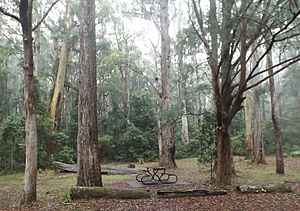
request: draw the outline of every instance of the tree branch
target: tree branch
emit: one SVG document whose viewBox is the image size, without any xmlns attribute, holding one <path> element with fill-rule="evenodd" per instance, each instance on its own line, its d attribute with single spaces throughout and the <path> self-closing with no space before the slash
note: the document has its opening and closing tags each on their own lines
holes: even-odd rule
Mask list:
<svg viewBox="0 0 300 211">
<path fill-rule="evenodd" d="M 46 12 L 41 19 L 32 29 L 32 31 L 35 31 L 41 24 L 47 16 L 51 10 L 55 5 L 55 4 L 59 2 L 61 0 L 57 0 L 53 2 Z"/>
<path fill-rule="evenodd" d="M 272 74 L 258 81 L 250 86 L 249 86 L 243 91 L 246 91 L 258 85 L 267 80 L 275 75 L 279 73 L 291 65 L 296 63 L 296 62 L 300 61 L 300 56 L 298 56 L 298 57 L 287 60 L 290 61 L 290 62 L 286 64 Z M 260 72 L 260 73 L 265 72 L 269 71 L 268 70 L 272 69 L 276 66 L 278 66 L 283 63 L 285 62 L 283 62 L 281 63 L 266 69 Z"/>
<path fill-rule="evenodd" d="M 20 23 L 21 23 L 20 18 L 12 14 L 7 12 L 1 7 L 0 8 L 0 12 L 7 16 L 8 16 Z"/>
</svg>

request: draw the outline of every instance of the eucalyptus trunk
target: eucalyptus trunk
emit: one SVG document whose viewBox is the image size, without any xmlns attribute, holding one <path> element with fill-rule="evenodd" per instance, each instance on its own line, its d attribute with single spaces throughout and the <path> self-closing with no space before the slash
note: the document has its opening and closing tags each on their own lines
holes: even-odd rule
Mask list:
<svg viewBox="0 0 300 211">
<path fill-rule="evenodd" d="M 34 73 L 33 52 L 32 25 L 32 0 L 21 0 L 19 6 L 20 20 L 22 28 L 23 41 L 24 55 L 24 63 L 23 67 L 24 71 L 24 89 L 25 123 L 25 136 L 26 156 L 25 173 L 24 178 L 24 190 L 22 199 L 22 203 L 28 204 L 36 200 L 37 173 L 37 137 L 36 114 L 36 92 L 34 82 Z"/>
<path fill-rule="evenodd" d="M 161 35 L 161 83 L 162 87 L 161 100 L 160 104 L 161 106 L 161 139 L 162 137 L 161 144 L 161 153 L 159 162 L 161 166 L 172 168 L 176 168 L 175 157 L 175 144 L 174 133 L 171 110 L 172 106 L 171 91 L 171 63 L 170 46 L 169 25 L 168 0 L 160 0 L 160 9 L 161 9 L 160 13 Z"/>
<path fill-rule="evenodd" d="M 216 176 L 216 180 L 218 184 L 230 184 L 232 176 L 234 173 L 233 165 L 232 148 L 231 140 L 230 135 L 229 125 L 224 125 L 224 127 L 222 128 L 217 129 L 216 135 L 217 137 L 217 155 Z"/>
<path fill-rule="evenodd" d="M 282 140 L 281 127 L 281 123 L 279 118 L 278 109 L 276 102 L 275 92 L 275 86 L 273 74 L 273 66 L 272 55 L 271 51 L 270 51 L 267 56 L 267 64 L 269 68 L 268 73 L 270 77 L 269 80 L 269 86 L 271 102 L 271 112 L 273 125 L 275 138 L 276 150 L 276 173 L 279 174 L 284 174 L 284 161 L 282 147 Z"/>
<path fill-rule="evenodd" d="M 185 71 L 183 68 L 183 47 L 184 47 L 182 43 L 179 43 L 177 51 L 178 57 L 178 65 L 179 85 L 178 83 L 179 91 L 179 97 L 181 108 L 181 137 L 182 143 L 186 145 L 189 144 L 189 139 L 188 120 L 187 109 L 186 94 L 187 90 L 186 89 L 186 81 L 187 79 Z"/>
<path fill-rule="evenodd" d="M 81 8 L 80 13 L 80 65 L 79 88 L 78 113 L 78 125 L 77 148 L 77 161 L 78 165 L 77 182 L 77 186 L 102 186 L 102 182 L 100 164 L 98 144 L 97 121 L 97 104 L 96 61 L 96 51 L 95 28 L 95 0 L 81 0 L 80 3 Z"/>
<path fill-rule="evenodd" d="M 249 91 L 245 93 L 246 98 L 245 101 L 245 108 L 244 106 L 245 112 L 245 117 L 246 135 L 246 155 L 245 159 L 252 159 L 254 155 L 254 147 L 252 131 L 251 111 L 250 100 L 251 102 L 250 95 Z"/>
<path fill-rule="evenodd" d="M 60 53 L 59 59 L 59 63 L 57 72 L 56 77 L 56 81 L 54 86 L 54 90 L 52 95 L 49 107 L 49 113 L 50 117 L 53 121 L 53 123 L 51 126 L 51 130 L 56 131 L 58 131 L 60 126 L 61 118 L 61 111 L 62 107 L 63 93 L 68 62 L 69 46 L 68 40 L 69 38 L 69 23 L 70 21 L 68 17 L 68 0 L 66 0 L 65 22 L 65 33 L 63 42 Z"/>
<path fill-rule="evenodd" d="M 265 156 L 264 142 L 263 135 L 263 112 L 262 108 L 263 106 L 261 100 L 261 94 L 259 93 L 260 89 L 260 85 L 259 87 L 254 88 L 252 95 L 253 95 L 253 100 L 251 104 L 252 120 L 251 119 L 252 127 L 252 136 L 254 140 L 254 159 L 257 164 L 264 164 L 266 163 Z"/>
</svg>

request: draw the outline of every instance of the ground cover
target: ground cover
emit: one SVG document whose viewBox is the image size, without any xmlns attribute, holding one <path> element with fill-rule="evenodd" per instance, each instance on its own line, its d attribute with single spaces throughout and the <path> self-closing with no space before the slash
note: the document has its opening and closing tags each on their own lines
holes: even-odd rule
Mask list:
<svg viewBox="0 0 300 211">
<path fill-rule="evenodd" d="M 283 176 L 275 174 L 275 158 L 271 156 L 267 158 L 268 165 L 256 165 L 244 160 L 242 157 L 235 157 L 235 166 L 237 173 L 232 185 L 228 187 L 228 194 L 221 196 L 191 197 L 181 198 L 164 199 L 156 197 L 155 193 L 151 199 L 131 200 L 101 199 L 93 200 L 82 200 L 72 201 L 69 196 L 70 187 L 76 183 L 76 174 L 57 173 L 51 170 L 44 171 L 40 171 L 38 175 L 38 201 L 34 205 L 27 207 L 19 207 L 18 203 L 20 199 L 23 182 L 23 174 L 4 175 L 0 176 L 0 210 L 164 210 L 259 210 L 300 210 L 300 158 L 291 157 L 285 159 L 286 170 L 286 174 Z M 177 174 L 180 179 L 188 182 L 188 184 L 168 186 L 157 186 L 145 187 L 153 193 L 158 190 L 171 189 L 177 189 L 182 190 L 202 188 L 212 188 L 214 185 L 210 183 L 210 172 L 208 168 L 198 164 L 196 159 L 185 159 L 177 161 L 178 169 L 168 171 Z M 270 184 L 287 183 L 293 186 L 294 193 L 243 194 L 235 190 L 236 186 L 242 184 Z M 103 182 L 105 187 L 129 189 L 134 188 L 126 183 L 135 180 L 135 175 L 103 175 Z M 156 165 L 156 163 L 146 163 L 144 164 L 135 164 L 137 168 L 143 169 L 147 166 Z M 110 164 L 116 166 L 126 167 L 129 164 Z"/>
</svg>

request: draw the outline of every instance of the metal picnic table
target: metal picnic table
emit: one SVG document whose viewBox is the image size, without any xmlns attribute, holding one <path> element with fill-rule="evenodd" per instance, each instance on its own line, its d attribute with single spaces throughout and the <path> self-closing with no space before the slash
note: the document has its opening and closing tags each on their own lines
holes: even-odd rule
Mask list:
<svg viewBox="0 0 300 211">
<path fill-rule="evenodd" d="M 151 185 L 160 183 L 165 184 L 172 184 L 177 182 L 178 180 L 178 179 L 177 175 L 170 173 L 166 173 L 166 168 L 164 167 L 146 167 L 146 169 L 144 173 L 141 173 L 136 175 L 136 179 L 138 182 L 142 182 L 145 185 Z"/>
</svg>

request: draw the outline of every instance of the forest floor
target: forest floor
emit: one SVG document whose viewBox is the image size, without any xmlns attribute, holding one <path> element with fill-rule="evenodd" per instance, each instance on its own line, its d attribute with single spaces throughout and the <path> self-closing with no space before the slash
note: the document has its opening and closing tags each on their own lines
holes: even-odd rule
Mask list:
<svg viewBox="0 0 300 211">
<path fill-rule="evenodd" d="M 0 210 L 113 210 L 153 210 L 157 211 L 196 210 L 283 210 L 300 210 L 300 158 L 285 158 L 285 168 L 286 174 L 282 176 L 275 174 L 275 157 L 271 156 L 267 158 L 267 165 L 256 165 L 244 160 L 243 158 L 235 157 L 235 166 L 237 174 L 231 186 L 227 187 L 228 193 L 222 196 L 189 197 L 179 198 L 159 198 L 154 195 L 151 199 L 128 200 L 104 199 L 82 200 L 72 201 L 69 196 L 70 187 L 76 183 L 76 174 L 56 173 L 50 170 L 38 172 L 38 201 L 34 204 L 28 207 L 21 207 L 18 205 L 21 197 L 21 193 L 23 185 L 23 174 L 4 175 L 0 177 Z M 185 190 L 201 188 L 210 188 L 210 170 L 197 164 L 197 159 L 184 159 L 177 161 L 178 168 L 170 171 L 176 173 L 181 181 L 185 181 L 189 184 L 175 185 L 153 186 L 145 188 L 152 191 L 168 189 L 174 189 Z M 252 194 L 243 194 L 235 190 L 235 187 L 240 184 L 250 184 L 255 185 L 284 183 L 289 182 L 293 188 L 293 193 L 274 193 Z M 127 182 L 135 181 L 135 175 L 103 175 L 103 182 L 105 187 L 128 189 L 133 189 Z M 136 167 L 142 169 L 147 166 L 156 164 L 136 164 Z M 118 165 L 123 167 L 129 164 L 109 164 L 114 166 Z"/>
</svg>

